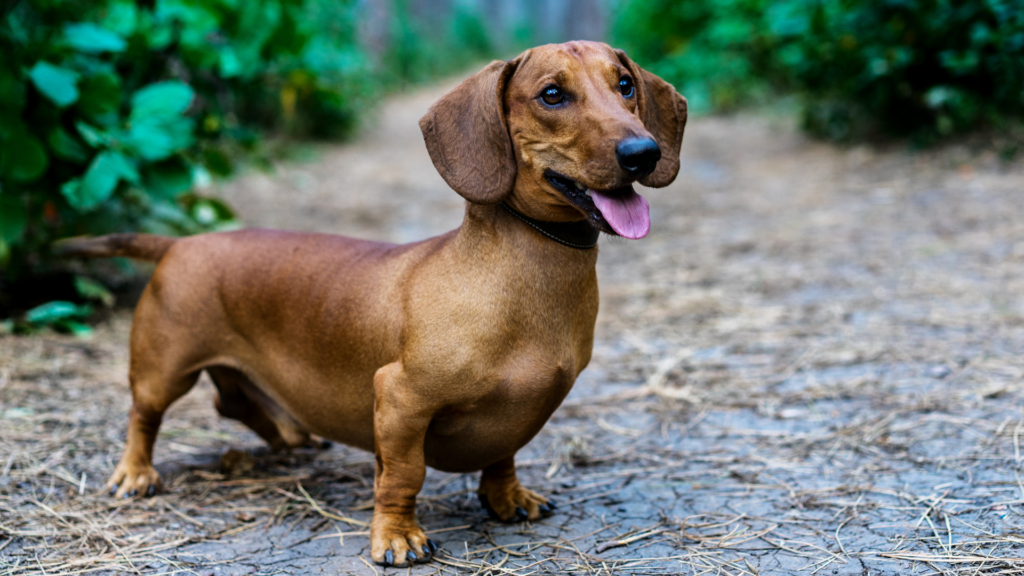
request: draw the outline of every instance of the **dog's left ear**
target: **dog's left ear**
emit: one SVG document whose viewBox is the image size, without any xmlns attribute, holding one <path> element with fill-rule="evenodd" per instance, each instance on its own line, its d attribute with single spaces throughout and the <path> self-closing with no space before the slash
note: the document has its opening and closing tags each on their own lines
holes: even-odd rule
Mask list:
<svg viewBox="0 0 1024 576">
<path fill-rule="evenodd" d="M 653 136 L 661 149 L 662 154 L 654 172 L 639 181 L 643 185 L 656 188 L 667 186 L 675 180 L 680 166 L 680 149 L 688 114 L 687 100 L 669 83 L 639 67 L 622 50 L 615 50 L 620 62 L 631 71 L 637 91 L 637 101 L 640 117 L 645 127 Z"/>
<path fill-rule="evenodd" d="M 517 166 L 510 137 L 508 133 L 504 107 L 505 89 L 521 58 L 517 58 L 507 62 L 495 61 L 463 82 L 432 105 L 419 122 L 429 154 L 437 170 L 451 188 L 471 202 L 482 204 L 496 204 L 512 191 L 516 177 Z"/>
</svg>

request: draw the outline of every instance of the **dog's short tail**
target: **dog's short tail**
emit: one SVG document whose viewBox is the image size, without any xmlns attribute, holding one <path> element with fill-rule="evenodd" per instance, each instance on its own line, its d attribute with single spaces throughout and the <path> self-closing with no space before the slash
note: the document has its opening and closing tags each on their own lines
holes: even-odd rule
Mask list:
<svg viewBox="0 0 1024 576">
<path fill-rule="evenodd" d="M 60 241 L 54 244 L 54 253 L 59 256 L 66 257 L 81 257 L 92 258 L 115 257 L 126 257 L 145 261 L 158 262 L 177 240 L 170 237 L 146 234 L 122 233 L 90 238 L 73 238 Z"/>
</svg>

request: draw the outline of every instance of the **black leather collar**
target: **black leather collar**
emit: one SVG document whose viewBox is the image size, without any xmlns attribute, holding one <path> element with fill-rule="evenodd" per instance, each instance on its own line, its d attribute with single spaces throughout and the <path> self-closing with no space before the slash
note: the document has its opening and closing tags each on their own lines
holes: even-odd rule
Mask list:
<svg viewBox="0 0 1024 576">
<path fill-rule="evenodd" d="M 597 245 L 600 232 L 584 220 L 572 222 L 554 222 L 538 220 L 520 213 L 504 202 L 499 204 L 511 214 L 548 238 L 568 247 L 583 250 L 590 249 Z"/>
</svg>

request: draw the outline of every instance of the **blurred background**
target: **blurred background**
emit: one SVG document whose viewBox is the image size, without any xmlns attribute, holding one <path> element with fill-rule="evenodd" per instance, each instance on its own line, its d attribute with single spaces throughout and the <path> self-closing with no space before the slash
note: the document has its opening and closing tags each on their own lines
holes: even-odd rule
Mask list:
<svg viewBox="0 0 1024 576">
<path fill-rule="evenodd" d="M 1019 121 L 1024 103 L 1024 11 L 1020 0 L 514 0 L 1 0 L 0 5 L 0 315 L 3 331 L 28 331 L 46 325 L 86 333 L 90 305 L 111 301 L 106 285 L 117 284 L 120 272 L 132 276 L 127 264 L 78 270 L 52 257 L 52 242 L 63 237 L 129 230 L 179 235 L 241 226 L 231 206 L 211 193 L 210 182 L 233 176 L 242 166 L 269 167 L 303 140 L 347 140 L 372 121 L 384 96 L 422 83 L 465 73 L 490 58 L 506 58 L 529 46 L 572 39 L 603 40 L 626 50 L 639 64 L 677 85 L 697 115 L 732 111 L 745 106 L 783 107 L 810 135 L 843 143 L 896 139 L 916 148 L 964 136 L 981 139 L 1005 159 L 1014 157 L 1021 141 Z"/>
</svg>

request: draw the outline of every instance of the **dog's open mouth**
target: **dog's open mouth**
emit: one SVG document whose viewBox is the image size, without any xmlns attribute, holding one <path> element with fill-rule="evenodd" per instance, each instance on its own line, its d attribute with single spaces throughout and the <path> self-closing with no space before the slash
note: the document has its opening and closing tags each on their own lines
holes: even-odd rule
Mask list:
<svg viewBox="0 0 1024 576">
<path fill-rule="evenodd" d="M 591 224 L 601 231 L 631 239 L 643 238 L 649 233 L 650 225 L 649 206 L 645 198 L 636 192 L 631 184 L 612 190 L 598 190 L 587 187 L 578 182 L 549 169 L 544 172 L 545 179 L 557 190 L 563 194 L 572 204 L 586 214 Z"/>
</svg>

